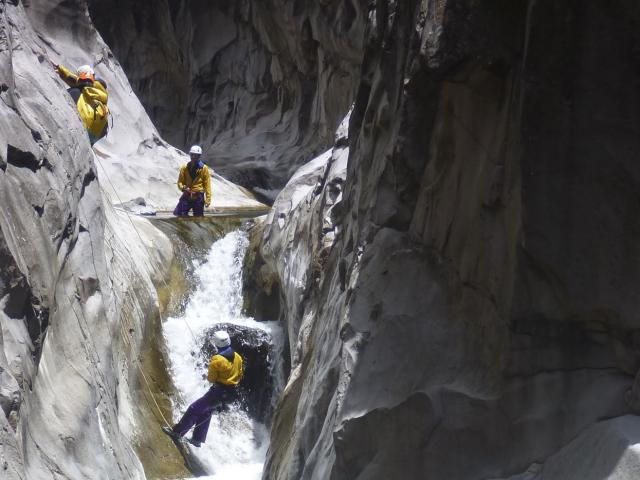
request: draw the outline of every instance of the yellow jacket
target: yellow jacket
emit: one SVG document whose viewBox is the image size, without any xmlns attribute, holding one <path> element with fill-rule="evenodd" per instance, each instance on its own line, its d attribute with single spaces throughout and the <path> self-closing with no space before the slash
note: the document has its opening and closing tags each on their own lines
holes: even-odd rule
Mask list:
<svg viewBox="0 0 640 480">
<path fill-rule="evenodd" d="M 241 356 L 235 351 L 233 363 L 222 355 L 217 354 L 212 357 L 208 368 L 208 381 L 212 383 L 220 383 L 226 385 L 237 385 L 243 377 L 243 361 Z"/>
<path fill-rule="evenodd" d="M 77 101 L 77 109 L 84 126 L 91 134 L 98 138 L 102 136 L 108 121 L 108 115 L 109 111 L 107 106 L 108 98 L 107 90 L 101 82 L 94 80 L 91 85 L 86 85 L 81 89 L 81 93 Z M 61 78 L 72 88 L 80 88 L 78 76 L 68 69 L 61 65 L 58 65 L 58 72 Z"/>
<path fill-rule="evenodd" d="M 195 177 L 192 180 L 189 170 L 188 163 L 181 167 L 177 184 L 179 189 L 183 192 L 187 187 L 193 192 L 205 192 L 205 204 L 208 206 L 211 202 L 211 185 L 210 174 L 207 166 L 199 160 Z"/>
</svg>

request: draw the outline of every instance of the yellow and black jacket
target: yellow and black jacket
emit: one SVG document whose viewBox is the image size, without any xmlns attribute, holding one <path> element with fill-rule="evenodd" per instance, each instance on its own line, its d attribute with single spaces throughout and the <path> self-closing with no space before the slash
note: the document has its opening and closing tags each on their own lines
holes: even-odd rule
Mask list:
<svg viewBox="0 0 640 480">
<path fill-rule="evenodd" d="M 218 383 L 233 386 L 238 385 L 242 378 L 243 374 L 243 362 L 242 358 L 238 353 L 233 351 L 229 346 L 211 358 L 208 369 L 208 381 L 212 383 Z"/>
<path fill-rule="evenodd" d="M 106 132 L 109 111 L 107 106 L 108 96 L 106 86 L 100 80 L 89 81 L 89 83 L 81 82 L 76 74 L 59 64 L 58 69 L 59 76 L 70 86 L 69 92 L 76 102 L 77 109 L 84 126 L 90 134 L 97 138 L 101 138 Z"/>
<path fill-rule="evenodd" d="M 188 187 L 193 193 L 204 192 L 205 196 L 205 204 L 208 205 L 211 203 L 211 187 L 210 174 L 207 166 L 203 162 L 199 161 L 194 165 L 191 165 L 191 162 L 186 164 L 180 169 L 179 178 L 177 184 L 179 189 L 183 191 Z"/>
</svg>

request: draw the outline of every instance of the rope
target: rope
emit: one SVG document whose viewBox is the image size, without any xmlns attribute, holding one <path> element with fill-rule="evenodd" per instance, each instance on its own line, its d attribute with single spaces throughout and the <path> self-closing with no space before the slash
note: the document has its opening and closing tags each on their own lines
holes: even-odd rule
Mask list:
<svg viewBox="0 0 640 480">
<path fill-rule="evenodd" d="M 149 400 L 150 397 L 160 417 L 160 420 L 154 411 L 154 415 L 159 422 L 160 423 L 164 423 L 167 427 L 172 428 L 173 426 L 164 415 L 162 409 L 156 400 L 151 390 L 151 385 L 147 376 L 146 375 L 138 358 L 134 356 L 132 358 L 142 377 L 146 385 L 146 391 L 143 389 L 147 403 L 151 403 Z M 133 352 L 133 347 L 124 330 L 122 324 L 120 324 L 122 339 Z M 69 295 L 65 291 L 65 295 L 70 306 L 79 324 L 80 324 L 80 319 L 73 305 L 74 305 Z M 195 424 L 192 428 L 197 428 L 210 420 L 207 419 Z M 83 311 L 80 309 L 86 324 L 87 321 Z"/>
<path fill-rule="evenodd" d="M 152 408 L 151 410 L 159 423 L 164 423 L 167 427 L 172 427 L 172 423 L 167 420 L 153 394 L 150 381 L 145 373 L 140 361 L 134 354 L 132 358 L 147 388 L 142 389 L 147 403 L 152 403 L 148 400 L 150 398 L 161 419 L 160 421 Z M 138 229 L 130 217 L 130 213 L 125 210 L 128 219 L 141 243 L 147 252 L 151 258 L 151 251 L 144 241 Z M 96 154 L 95 158 L 102 169 L 107 180 L 114 192 L 119 202 L 123 203 L 118 194 L 117 190 L 106 171 L 104 166 Z M 124 326 L 120 323 L 121 336 L 124 342 L 133 354 L 134 348 L 124 330 Z M 68 294 L 64 292 L 72 310 L 79 324 L 82 323 L 78 315 Z M 194 341 L 197 342 L 197 338 L 185 317 L 182 317 Z M 132 251 L 127 247 L 125 242 L 121 242 L 131 257 L 133 257 Z M 165 288 L 169 291 L 169 287 L 163 275 L 161 279 Z M 159 308 L 159 314 L 161 321 L 165 320 Z M 84 315 L 84 311 L 81 310 L 82 315 L 87 323 L 86 317 Z M 82 210 L 82 206 L 78 207 Z"/>
<path fill-rule="evenodd" d="M 167 419 L 163 413 L 162 409 L 153 395 L 150 382 L 142 367 L 140 360 L 134 355 L 132 358 L 141 375 L 146 386 L 143 390 L 147 403 L 152 403 L 148 400 L 150 398 L 162 421 L 158 420 L 158 415 L 154 414 L 159 423 L 164 423 L 167 427 L 172 428 L 172 424 Z M 107 180 L 120 204 L 124 204 L 123 203 L 116 189 L 99 157 L 96 154 L 95 158 L 97 162 L 102 169 Z M 144 241 L 138 229 L 131 218 L 130 212 L 124 210 L 130 223 L 134 230 L 138 238 L 150 257 L 151 257 L 151 251 Z M 134 351 L 133 347 L 124 330 L 124 326 L 120 323 L 121 335 L 123 341 L 132 352 Z M 69 304 L 79 324 L 81 323 L 80 318 L 74 307 L 71 299 L 67 293 L 65 292 Z M 194 341 L 197 342 L 197 338 L 193 330 L 186 319 L 182 317 Z M 169 287 L 164 277 L 160 277 L 165 288 L 169 291 Z M 133 254 L 123 241 L 125 248 L 132 258 Z M 195 424 L 194 428 L 204 424 L 207 420 Z M 163 313 L 159 310 L 160 319 L 164 322 Z M 82 315 L 87 323 L 86 318 L 81 308 Z"/>
<path fill-rule="evenodd" d="M 101 168 L 119 203 L 122 205 L 124 204 L 99 157 L 96 154 L 95 158 Z M 144 242 L 136 226 L 131 218 L 131 213 L 123 209 L 123 211 L 126 215 L 141 243 L 144 247 L 150 258 L 151 256 L 151 252 L 148 246 Z M 182 317 L 195 343 L 197 343 L 197 338 L 185 317 Z M 152 398 L 166 425 L 170 427 L 173 426 L 167 422 L 152 394 L 151 393 Z M 140 371 L 148 387 L 149 384 L 143 371 L 139 364 L 137 364 Z M 166 289 L 170 289 L 163 276 L 161 279 Z M 205 423 L 207 420 L 198 423 L 193 427 L 196 428 Z M 159 312 L 162 322 L 164 319 L 161 311 Z M 127 247 L 127 251 L 133 256 L 131 252 Z"/>
<path fill-rule="evenodd" d="M 125 213 L 135 232 L 150 258 L 151 258 L 151 251 L 145 243 L 136 226 L 131 218 L 131 213 L 123 209 L 122 211 Z M 102 169 L 106 178 L 120 204 L 123 205 L 123 203 L 119 195 L 106 170 L 99 157 L 96 154 L 95 158 L 99 165 Z M 194 332 L 185 317 L 182 317 L 190 333 L 193 338 L 194 342 L 197 342 L 197 338 Z M 164 277 L 160 277 L 166 289 L 169 290 L 169 287 Z M 160 311 L 160 317 L 164 322 L 164 319 Z M 131 255 L 131 251 L 127 249 Z"/>
<path fill-rule="evenodd" d="M 155 399 L 151 390 L 151 386 L 146 376 L 138 359 L 134 356 L 133 358 L 134 362 L 138 368 L 146 384 L 148 392 L 162 420 L 167 426 L 171 427 L 171 424 L 167 420 L 163 413 L 161 408 Z M 65 295 L 70 306 L 80 326 L 81 322 L 80 317 L 76 311 L 73 303 L 68 293 L 65 291 Z M 125 332 L 121 332 L 124 341 L 131 350 L 132 352 L 133 350 L 131 343 L 124 333 Z M 87 321 L 83 311 L 81 308 L 81 312 L 84 319 L 85 323 L 87 323 Z M 157 420 L 158 418 L 154 412 L 154 417 L 155 415 Z M 148 397 L 147 398 L 147 402 L 149 402 Z M 122 324 L 120 324 L 122 330 Z"/>
</svg>

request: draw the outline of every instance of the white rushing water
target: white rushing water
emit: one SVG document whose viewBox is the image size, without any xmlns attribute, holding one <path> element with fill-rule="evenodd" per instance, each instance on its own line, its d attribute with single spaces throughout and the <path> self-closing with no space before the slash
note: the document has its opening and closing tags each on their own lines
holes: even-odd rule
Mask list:
<svg viewBox="0 0 640 480">
<path fill-rule="evenodd" d="M 197 367 L 193 352 L 199 352 L 201 347 L 197 339 L 205 331 L 219 323 L 231 323 L 265 330 L 270 333 L 277 350 L 282 344 L 282 333 L 276 322 L 257 322 L 250 318 L 242 315 L 242 265 L 248 242 L 246 232 L 234 231 L 213 244 L 205 261 L 196 265 L 195 272 L 196 289 L 189 299 L 183 317 L 169 317 L 163 324 L 163 332 L 169 352 L 173 382 L 184 402 L 174 406 L 174 422 L 178 420 L 189 404 L 204 394 L 210 385 L 203 376 L 206 372 Z M 205 478 L 212 480 L 255 480 L 261 478 L 268 442 L 268 433 L 265 426 L 253 420 L 241 409 L 233 408 L 228 411 L 213 415 L 206 443 L 200 448 L 189 447 L 213 475 Z"/>
</svg>

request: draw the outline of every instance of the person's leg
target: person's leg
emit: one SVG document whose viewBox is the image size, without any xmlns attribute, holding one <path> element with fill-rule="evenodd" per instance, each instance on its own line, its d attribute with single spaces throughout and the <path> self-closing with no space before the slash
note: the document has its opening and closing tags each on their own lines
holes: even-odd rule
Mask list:
<svg viewBox="0 0 640 480">
<path fill-rule="evenodd" d="M 183 194 L 180 198 L 178 203 L 173 213 L 176 216 L 187 216 L 189 211 L 188 198 Z"/>
<path fill-rule="evenodd" d="M 194 428 L 192 435 L 192 441 L 199 444 L 205 442 L 210 424 L 211 419 L 214 411 L 214 407 L 212 405 L 203 415 L 198 421 Z"/>
<path fill-rule="evenodd" d="M 205 443 L 212 415 L 216 408 L 224 398 L 225 392 L 225 388 L 218 385 L 213 385 L 207 393 L 208 401 L 208 409 L 203 409 L 201 417 L 196 424 L 192 434 L 192 443 L 196 444 Z"/>
<path fill-rule="evenodd" d="M 210 419 L 211 414 L 210 413 L 212 400 L 211 399 L 211 389 L 200 398 L 191 404 L 179 422 L 173 427 L 173 431 L 180 436 L 184 436 L 193 426 L 206 419 L 208 414 Z"/>
<path fill-rule="evenodd" d="M 188 199 L 188 203 L 187 212 L 193 210 L 195 215 L 195 203 L 193 199 L 194 198 L 189 197 Z"/>
<path fill-rule="evenodd" d="M 199 193 L 197 197 L 196 199 L 195 197 L 193 204 L 193 208 L 194 216 L 204 216 L 204 203 L 205 205 L 204 193 Z"/>
</svg>

